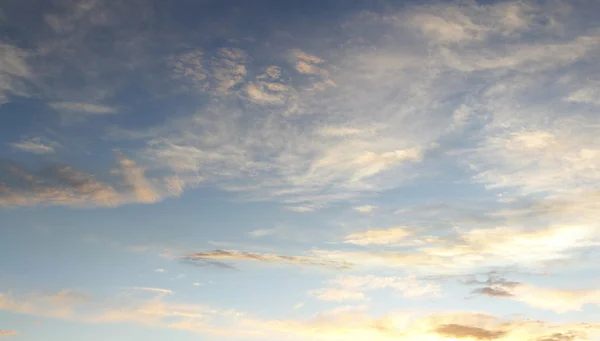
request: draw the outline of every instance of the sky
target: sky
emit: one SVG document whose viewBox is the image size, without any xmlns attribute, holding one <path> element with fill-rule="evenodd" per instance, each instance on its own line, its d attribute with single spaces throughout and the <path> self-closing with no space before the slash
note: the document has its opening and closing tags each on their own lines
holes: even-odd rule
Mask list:
<svg viewBox="0 0 600 341">
<path fill-rule="evenodd" d="M 340 341 L 600 341 L 600 110 L 600 1 L 473 1 L 307 0 L 301 1 L 159 0 L 2 0 L 0 8 L 0 340 L 21 341 L 107 340 Z"/>
</svg>

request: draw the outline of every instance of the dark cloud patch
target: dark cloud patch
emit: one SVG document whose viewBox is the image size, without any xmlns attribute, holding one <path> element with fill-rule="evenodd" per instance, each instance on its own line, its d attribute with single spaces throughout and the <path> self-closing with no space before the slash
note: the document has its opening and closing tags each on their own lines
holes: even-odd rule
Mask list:
<svg viewBox="0 0 600 341">
<path fill-rule="evenodd" d="M 20 206 L 55 205 L 77 207 L 111 207 L 129 203 L 138 202 L 149 203 L 159 201 L 160 197 L 153 185 L 146 179 L 143 169 L 137 166 L 134 161 L 118 156 L 119 167 L 114 173 L 122 178 L 111 181 L 99 180 L 95 175 L 76 169 L 70 166 L 54 164 L 44 166 L 40 169 L 31 171 L 19 164 L 11 161 L 0 160 L 0 206 L 16 207 Z"/>
<path fill-rule="evenodd" d="M 435 331 L 438 334 L 446 337 L 463 339 L 461 338 L 473 338 L 479 340 L 493 340 L 501 337 L 507 332 L 501 331 L 492 331 L 482 328 L 462 325 L 456 324 L 444 324 L 435 329 Z"/>
<path fill-rule="evenodd" d="M 537 341 L 570 341 L 574 340 L 578 337 L 575 333 L 571 332 L 568 332 L 564 333 L 556 333 L 546 336 L 537 339 Z"/>
<path fill-rule="evenodd" d="M 505 298 L 514 296 L 509 290 L 522 284 L 521 282 L 511 281 L 503 277 L 496 271 L 488 272 L 488 279 L 483 281 L 478 280 L 475 276 L 463 281 L 464 284 L 469 285 L 484 285 L 484 287 L 478 288 L 470 292 L 473 294 L 477 294 L 495 297 Z"/>
<path fill-rule="evenodd" d="M 224 250 L 218 249 L 213 251 L 196 253 L 183 256 L 180 258 L 183 260 L 194 263 L 205 263 L 208 261 L 215 261 L 221 264 L 220 260 L 226 260 L 253 261 L 269 263 L 281 263 L 296 264 L 308 266 L 324 267 L 325 268 L 340 270 L 348 269 L 352 267 L 351 263 L 344 261 L 333 260 L 304 256 L 287 256 L 272 254 L 262 254 L 253 252 L 237 250 Z"/>
<path fill-rule="evenodd" d="M 182 257 L 181 262 L 185 264 L 203 268 L 208 267 L 213 267 L 221 269 L 230 270 L 239 270 L 235 265 L 226 263 L 224 262 L 207 260 L 203 259 L 194 258 Z"/>
<path fill-rule="evenodd" d="M 482 287 L 484 288 L 475 289 L 470 293 L 479 294 L 496 297 L 509 297 L 513 296 L 511 293 L 501 288 L 487 287 Z"/>
</svg>

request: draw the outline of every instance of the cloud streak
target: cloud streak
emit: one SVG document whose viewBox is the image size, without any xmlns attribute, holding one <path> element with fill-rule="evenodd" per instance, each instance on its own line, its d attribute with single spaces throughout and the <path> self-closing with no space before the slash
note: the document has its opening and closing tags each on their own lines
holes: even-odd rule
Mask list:
<svg viewBox="0 0 600 341">
<path fill-rule="evenodd" d="M 473 290 L 472 293 L 484 295 L 499 298 L 509 299 L 524 303 L 534 308 L 554 311 L 558 313 L 565 313 L 571 311 L 580 311 L 586 304 L 600 306 L 600 290 L 592 289 L 574 289 L 541 287 L 525 283 L 508 281 L 496 278 L 491 278 L 485 282 L 486 286 Z"/>
<path fill-rule="evenodd" d="M 62 111 L 72 113 L 77 113 L 93 115 L 100 115 L 113 114 L 117 113 L 117 109 L 112 107 L 86 103 L 70 102 L 53 102 L 48 105 L 52 108 L 58 111 Z"/>
<path fill-rule="evenodd" d="M 133 161 L 119 155 L 119 167 L 113 172 L 122 177 L 121 188 L 99 180 L 93 175 L 75 169 L 69 166 L 54 166 L 37 173 L 31 173 L 17 165 L 11 164 L 4 164 L 3 182 L 0 182 L 0 206 L 27 206 L 44 205 L 80 207 L 113 207 L 130 203 L 155 203 L 168 194 L 165 188 L 162 193 L 144 176 L 144 170 Z"/>
<path fill-rule="evenodd" d="M 55 152 L 54 147 L 55 143 L 46 143 L 43 139 L 39 138 L 32 138 L 17 142 L 11 143 L 11 147 L 22 151 L 31 153 L 36 154 L 50 154 Z"/>
<path fill-rule="evenodd" d="M 10 336 L 17 335 L 20 333 L 16 331 L 6 330 L 0 330 L 0 337 L 3 336 Z"/>
<path fill-rule="evenodd" d="M 182 256 L 181 259 L 186 261 L 203 263 L 207 261 L 249 261 L 267 263 L 273 263 L 294 264 L 310 266 L 314 266 L 340 270 L 350 268 L 353 264 L 340 260 L 330 260 L 319 258 L 303 256 L 286 256 L 274 254 L 263 254 L 246 251 L 234 250 L 217 250 L 210 252 L 195 253 Z"/>
</svg>

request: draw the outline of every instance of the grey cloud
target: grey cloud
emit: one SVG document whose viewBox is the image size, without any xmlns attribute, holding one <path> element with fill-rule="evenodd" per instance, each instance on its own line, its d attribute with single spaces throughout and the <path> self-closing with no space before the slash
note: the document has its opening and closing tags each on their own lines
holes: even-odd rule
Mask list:
<svg viewBox="0 0 600 341">
<path fill-rule="evenodd" d="M 80 112 L 95 115 L 112 114 L 117 112 L 117 109 L 112 107 L 86 103 L 68 102 L 53 102 L 48 105 L 57 110 L 62 110 L 70 112 Z"/>
<path fill-rule="evenodd" d="M 185 264 L 190 265 L 201 268 L 206 267 L 213 267 L 221 269 L 230 270 L 239 270 L 235 265 L 223 262 L 205 259 L 189 257 L 186 256 L 179 259 Z"/>
<path fill-rule="evenodd" d="M 461 338 L 473 338 L 477 340 L 494 340 L 500 338 L 507 333 L 504 331 L 495 331 L 477 327 L 463 325 L 457 324 L 447 324 L 439 326 L 435 329 L 436 333 L 446 337 L 463 339 Z"/>
<path fill-rule="evenodd" d="M 137 202 L 146 203 L 152 203 L 161 199 L 165 194 L 160 192 L 146 178 L 143 170 L 133 161 L 119 155 L 119 167 L 115 172 L 123 178 L 119 186 L 98 180 L 94 175 L 75 169 L 70 166 L 49 166 L 33 174 L 17 164 L 5 162 L 0 169 L 0 206 L 60 205 L 78 207 L 103 206 L 108 207 Z"/>
<path fill-rule="evenodd" d="M 577 333 L 567 332 L 563 333 L 555 333 L 548 336 L 542 337 L 537 339 L 537 341 L 571 341 L 577 339 L 578 337 Z"/>
<path fill-rule="evenodd" d="M 6 43 L 0 42 L 0 104 L 4 103 L 9 101 L 9 95 L 15 95 L 28 96 L 30 90 L 27 84 L 33 77 L 28 61 L 29 53 L 15 46 Z"/>
<path fill-rule="evenodd" d="M 471 291 L 471 293 L 484 295 L 494 297 L 499 297 L 506 298 L 514 296 L 510 290 L 524 283 L 513 281 L 508 280 L 496 272 L 487 273 L 488 279 L 484 281 L 480 281 L 476 279 L 471 279 L 463 282 L 464 284 L 471 285 L 485 285 L 484 287 L 478 288 Z"/>
<path fill-rule="evenodd" d="M 50 154 L 55 152 L 55 147 L 57 147 L 58 143 L 46 140 L 42 138 L 37 137 L 35 138 L 24 139 L 18 142 L 10 143 L 11 147 L 26 152 L 37 154 Z"/>
<path fill-rule="evenodd" d="M 504 289 L 500 288 L 489 287 L 485 287 L 483 288 L 476 289 L 471 292 L 471 293 L 480 294 L 495 297 L 509 297 L 513 296 L 512 294 Z"/>
<path fill-rule="evenodd" d="M 351 268 L 352 264 L 348 262 L 336 260 L 330 260 L 316 257 L 298 256 L 287 256 L 272 254 L 263 254 L 245 251 L 235 250 L 222 250 L 218 249 L 211 252 L 204 252 L 191 254 L 182 256 L 181 259 L 190 262 L 199 262 L 203 263 L 207 261 L 213 261 L 230 260 L 234 261 L 238 260 L 245 261 L 252 261 L 270 263 L 283 263 L 296 264 L 321 267 L 340 270 Z"/>
</svg>

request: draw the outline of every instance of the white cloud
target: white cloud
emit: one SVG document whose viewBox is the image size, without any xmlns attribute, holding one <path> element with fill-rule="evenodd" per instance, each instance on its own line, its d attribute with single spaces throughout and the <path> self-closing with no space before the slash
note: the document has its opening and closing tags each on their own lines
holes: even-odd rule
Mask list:
<svg viewBox="0 0 600 341">
<path fill-rule="evenodd" d="M 163 273 L 166 271 L 162 268 L 159 268 L 154 270 L 156 271 L 154 272 Z"/>
<path fill-rule="evenodd" d="M 57 143 L 48 142 L 41 138 L 29 138 L 31 139 L 26 139 L 19 142 L 11 143 L 11 146 L 22 151 L 28 152 L 36 154 L 45 154 L 54 153 L 55 151 L 54 147 Z"/>
<path fill-rule="evenodd" d="M 414 234 L 407 227 L 399 226 L 388 229 L 372 229 L 361 232 L 353 233 L 345 237 L 345 243 L 359 245 L 382 245 L 395 246 Z"/>
<path fill-rule="evenodd" d="M 114 114 L 118 112 L 117 108 L 106 106 L 86 103 L 72 102 L 53 102 L 48 104 L 50 107 L 58 111 L 70 113 L 79 113 L 93 115 L 99 115 Z"/>
<path fill-rule="evenodd" d="M 533 269 L 542 269 L 564 261 L 572 261 L 578 259 L 584 251 L 600 243 L 600 236 L 597 232 L 595 226 L 583 224 L 584 225 L 564 225 L 531 229 L 508 227 L 474 229 L 442 237 L 423 236 L 411 241 L 412 247 L 401 251 L 389 250 L 365 251 L 313 250 L 313 256 L 333 260 L 343 260 L 364 267 L 395 267 L 434 272 L 450 272 L 498 267 L 516 266 Z"/>
<path fill-rule="evenodd" d="M 366 299 L 364 293 L 355 291 L 344 290 L 344 289 L 327 288 L 325 289 L 321 289 L 310 291 L 309 294 L 320 300 L 327 301 L 339 301 L 337 302 L 346 301 L 361 301 Z"/>
<path fill-rule="evenodd" d="M 550 123 L 540 113 L 558 111 L 556 104 L 567 105 L 574 99 L 587 100 L 591 95 L 561 81 L 545 98 L 542 88 L 557 76 L 577 76 L 576 63 L 589 63 L 598 52 L 600 39 L 595 32 L 568 27 L 567 5 L 557 6 L 527 2 L 507 2 L 488 4 L 465 2 L 408 6 L 385 14 L 365 13 L 341 25 L 348 35 L 348 43 L 340 47 L 311 53 L 297 49 L 290 49 L 283 58 L 260 62 L 252 52 L 228 47 L 212 50 L 192 49 L 169 59 L 174 84 L 189 90 L 199 91 L 211 98 L 200 110 L 148 130 L 129 132 L 123 135 L 145 139 L 146 145 L 141 154 L 168 178 L 173 194 L 178 195 L 202 181 L 236 193 L 244 200 L 273 200 L 296 212 L 311 212 L 336 202 L 353 199 L 367 192 L 376 192 L 402 186 L 425 173 L 439 172 L 439 167 L 431 168 L 437 157 L 449 148 L 476 143 L 460 161 L 473 168 L 476 180 L 491 188 L 518 188 L 522 194 L 544 191 L 553 186 L 585 186 L 596 180 L 594 168 L 596 143 L 590 134 L 571 136 L 576 127 L 593 123 L 593 119 L 583 115 L 572 116 L 569 130 Z M 526 145 L 542 135 L 524 135 L 548 133 L 556 137 L 556 146 L 514 149 L 505 142 Z M 387 33 L 371 39 L 373 26 Z"/>
<path fill-rule="evenodd" d="M 369 339 L 386 340 L 411 339 L 441 341 L 451 338 L 462 338 L 505 341 L 512 340 L 551 340 L 553 335 L 566 335 L 576 339 L 587 340 L 597 335 L 599 326 L 593 323 L 553 323 L 528 319 L 504 319 L 484 313 L 459 311 L 431 314 L 419 313 L 409 309 L 405 312 L 391 312 L 379 316 L 368 315 L 366 306 L 354 307 L 342 307 L 318 313 L 304 319 L 264 319 L 240 311 L 218 308 L 200 304 L 178 302 L 170 290 L 151 288 L 141 288 L 131 292 L 123 292 L 105 301 L 90 300 L 83 295 L 68 291 L 47 295 L 32 293 L 21 295 L 0 293 L 0 309 L 35 316 L 44 316 L 69 321 L 93 323 L 130 323 L 138 325 L 189 331 L 203 335 L 240 338 L 255 337 L 278 340 L 291 335 L 294 340 L 360 340 Z"/>
<path fill-rule="evenodd" d="M 545 34 L 554 35 L 560 33 L 561 28 L 558 23 L 564 15 L 564 8 L 561 3 L 551 5 L 535 4 L 527 1 L 511 2 L 499 2 L 488 5 L 481 5 L 473 1 L 464 1 L 458 7 L 456 2 L 446 3 L 437 3 L 420 6 L 414 6 L 410 11 L 391 17 L 397 24 L 414 27 L 431 41 L 441 44 L 469 44 L 486 43 L 492 37 L 504 37 L 519 38 L 522 34 L 533 31 L 539 34 Z"/>
<path fill-rule="evenodd" d="M 28 96 L 26 81 L 34 77 L 27 61 L 27 58 L 31 55 L 28 52 L 17 47 L 1 42 L 0 43 L 0 104 L 9 102 L 9 95 Z"/>
<path fill-rule="evenodd" d="M 339 277 L 333 280 L 329 281 L 330 286 L 326 288 L 309 291 L 309 294 L 320 300 L 327 301 L 359 301 L 368 300 L 365 292 L 384 289 L 390 289 L 400 293 L 405 297 L 425 297 L 423 296 L 435 297 L 440 295 L 440 287 L 436 284 L 423 282 L 418 280 L 415 276 L 401 277 L 387 277 L 381 276 L 370 275 L 366 276 L 349 276 Z"/>
<path fill-rule="evenodd" d="M 566 195 L 577 190 L 597 188 L 600 177 L 600 172 L 595 166 L 600 160 L 599 145 L 591 131 L 586 131 L 583 125 L 578 131 L 571 130 L 584 122 L 569 121 L 569 119 L 557 119 L 556 128 L 551 128 L 547 130 L 538 130 L 526 131 L 522 128 L 514 127 L 515 131 L 509 128 L 495 135 L 488 136 L 473 156 L 472 169 L 477 173 L 475 179 L 485 184 L 489 188 L 502 188 L 513 189 L 522 194 L 543 193 L 555 193 Z"/>
<path fill-rule="evenodd" d="M 43 173 L 33 174 L 16 165 L 8 167 L 11 178 L 18 180 L 19 185 L 12 183 L 10 187 L 0 183 L 0 206 L 61 205 L 75 207 L 93 207 L 97 206 L 112 207 L 132 203 L 154 203 L 165 197 L 168 193 L 166 188 L 157 189 L 153 183 L 147 179 L 142 168 L 133 161 L 119 154 L 118 161 L 119 168 L 114 169 L 112 173 L 121 177 L 121 181 L 115 185 L 97 180 L 95 176 L 68 166 L 62 166 L 50 169 Z"/>
<path fill-rule="evenodd" d="M 579 89 L 573 92 L 568 95 L 567 100 L 572 102 L 590 104 L 600 106 L 600 84 L 591 84 L 590 86 Z"/>
<path fill-rule="evenodd" d="M 362 205 L 364 206 L 360 206 L 354 207 L 354 210 L 360 213 L 366 214 L 370 214 L 374 212 L 378 207 L 373 205 Z"/>
<path fill-rule="evenodd" d="M 534 308 L 552 310 L 559 313 L 564 313 L 570 311 L 580 311 L 584 305 L 589 304 L 600 306 L 600 290 L 576 290 L 558 289 L 544 288 L 528 285 L 518 285 L 508 292 L 515 297 L 513 299 L 523 302 Z"/>
<path fill-rule="evenodd" d="M 500 341 L 517 340 L 555 340 L 558 334 L 558 340 L 580 339 L 587 340 L 599 333 L 597 324 L 575 323 L 553 323 L 523 319 L 503 319 L 489 314 L 474 312 L 450 312 L 427 315 L 406 313 L 391 313 L 376 317 L 365 314 L 363 309 L 354 308 L 323 312 L 305 320 L 262 320 L 248 317 L 243 320 L 243 326 L 257 330 L 269 330 L 272 336 L 291 335 L 294 340 L 396 340 L 400 339 L 441 341 L 446 340 L 496 340 Z"/>
<path fill-rule="evenodd" d="M 487 286 L 471 291 L 474 293 L 522 302 L 536 309 L 551 310 L 560 313 L 565 313 L 571 311 L 580 311 L 584 306 L 588 304 L 600 306 L 600 290 L 594 289 L 575 289 L 543 287 L 533 285 L 525 283 L 506 281 L 491 281 L 481 282 Z"/>
<path fill-rule="evenodd" d="M 245 82 L 247 71 L 246 64 L 248 57 L 245 51 L 238 48 L 221 48 L 216 52 L 214 56 L 207 56 L 204 51 L 197 49 L 178 55 L 172 57 L 170 63 L 172 67 L 174 79 L 182 81 L 186 90 L 203 92 L 208 91 L 218 95 L 226 94 Z"/>
<path fill-rule="evenodd" d="M 270 235 L 277 233 L 278 232 L 274 229 L 256 229 L 258 230 L 254 230 L 248 233 L 251 237 L 262 237 Z"/>
</svg>

